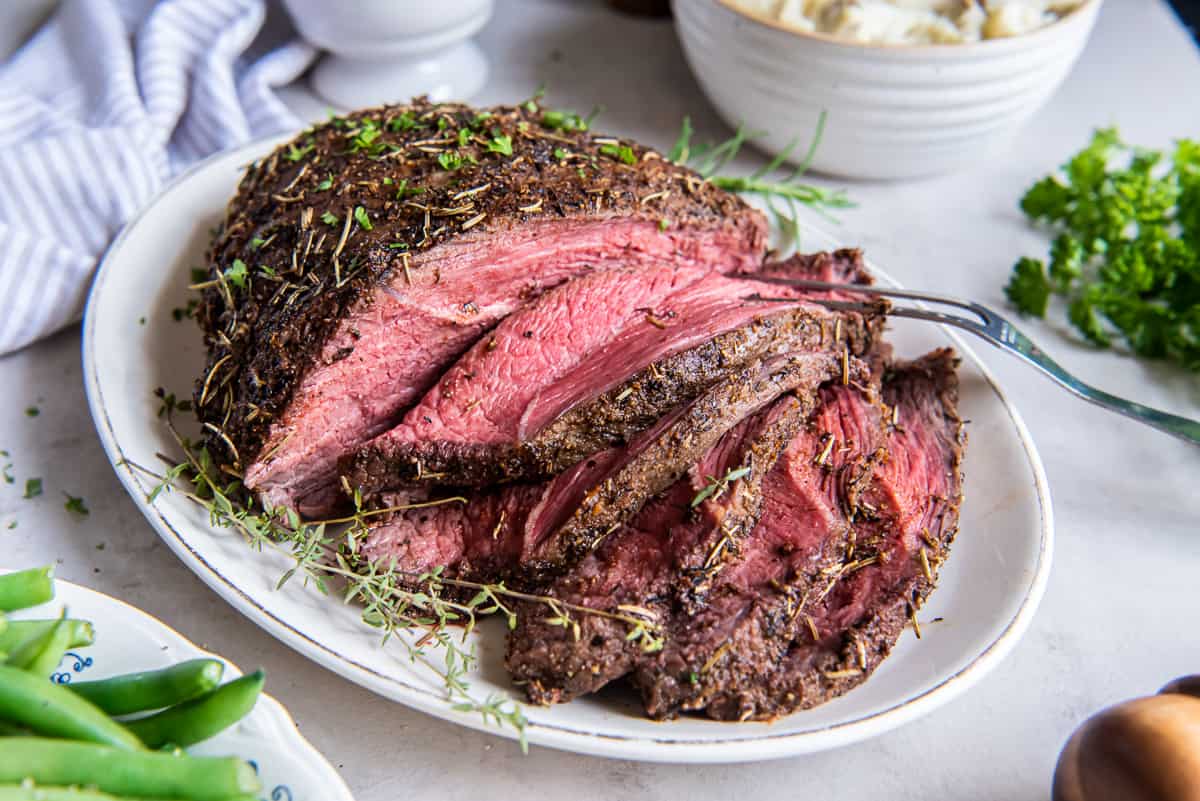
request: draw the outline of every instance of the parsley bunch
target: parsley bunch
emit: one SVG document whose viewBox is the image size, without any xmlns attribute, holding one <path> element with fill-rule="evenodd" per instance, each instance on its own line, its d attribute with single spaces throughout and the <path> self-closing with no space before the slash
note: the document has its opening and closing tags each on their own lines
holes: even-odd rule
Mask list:
<svg viewBox="0 0 1200 801">
<path fill-rule="evenodd" d="M 1068 319 L 1089 342 L 1108 348 L 1116 337 L 1124 339 L 1135 354 L 1166 359 L 1200 372 L 1200 141 L 1181 139 L 1169 154 L 1125 145 L 1114 129 L 1096 130 L 1089 145 L 1071 158 L 1058 173 L 1042 178 L 1027 191 L 1019 205 L 1031 220 L 1048 224 L 1057 234 L 1050 249 L 1048 265 L 1040 259 L 1020 258 L 1004 291 L 1020 312 L 1044 318 L 1052 294 L 1066 299 Z"/>
</svg>

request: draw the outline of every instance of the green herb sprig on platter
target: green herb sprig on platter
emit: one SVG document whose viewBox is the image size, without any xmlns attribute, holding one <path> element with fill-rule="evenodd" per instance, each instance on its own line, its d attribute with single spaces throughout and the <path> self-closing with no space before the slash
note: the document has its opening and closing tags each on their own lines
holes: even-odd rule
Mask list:
<svg viewBox="0 0 1200 801">
<path fill-rule="evenodd" d="M 481 618 L 499 615 L 511 630 L 518 622 L 517 602 L 539 606 L 538 622 L 563 628 L 580 637 L 579 619 L 587 614 L 619 621 L 627 627 L 627 639 L 649 654 L 662 649 L 664 642 L 658 622 L 651 611 L 624 607 L 614 612 L 568 603 L 554 597 L 516 591 L 501 583 L 482 583 L 447 576 L 441 566 L 422 573 L 398 570 L 393 563 L 372 562 L 361 557 L 360 546 L 372 518 L 410 509 L 469 502 L 465 496 L 449 496 L 424 502 L 373 509 L 365 508 L 360 492 L 346 492 L 353 501 L 353 512 L 339 518 L 305 521 L 292 509 L 264 509 L 238 477 L 220 471 L 207 450 L 180 434 L 172 415 L 182 406 L 166 391 L 157 393 L 163 401 L 160 415 L 185 458 L 179 461 L 160 455 L 166 467 L 161 471 L 131 462 L 126 464 L 155 480 L 146 500 L 153 503 L 164 493 L 176 493 L 207 511 L 212 526 L 237 532 L 253 549 L 277 551 L 294 562 L 278 580 L 277 589 L 296 579 L 326 595 L 337 595 L 345 604 L 359 604 L 363 621 L 383 632 L 382 642 L 398 641 L 409 659 L 430 669 L 442 677 L 447 699 L 455 711 L 479 714 L 486 723 L 510 727 L 516 731 L 523 750 L 527 750 L 526 721 L 521 705 L 505 693 L 493 693 L 481 699 L 472 692 L 467 677 L 476 662 L 475 648 L 468 638 Z"/>
<path fill-rule="evenodd" d="M 728 140 L 717 144 L 696 145 L 692 142 L 695 133 L 689 117 L 685 117 L 678 137 L 668 157 L 672 161 L 692 168 L 713 185 L 731 192 L 762 197 L 782 233 L 786 244 L 794 244 L 799 238 L 798 206 L 805 206 L 832 220 L 828 210 L 850 208 L 855 205 L 842 190 L 830 190 L 800 181 L 810 167 L 824 133 L 826 114 L 822 111 L 803 158 L 790 170 L 784 169 L 784 165 L 800 146 L 801 136 L 797 135 L 772 160 L 748 176 L 724 175 L 723 171 L 747 143 L 764 134 L 741 125 Z"/>
</svg>

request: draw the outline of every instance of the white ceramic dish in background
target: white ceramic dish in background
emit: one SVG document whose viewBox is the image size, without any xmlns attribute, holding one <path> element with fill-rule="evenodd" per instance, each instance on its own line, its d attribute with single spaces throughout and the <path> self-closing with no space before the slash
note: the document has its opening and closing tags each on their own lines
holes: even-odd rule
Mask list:
<svg viewBox="0 0 1200 801">
<path fill-rule="evenodd" d="M 1052 541 L 1051 507 L 1041 462 L 1020 417 L 979 361 L 956 339 L 937 327 L 914 325 L 895 332 L 893 339 L 902 355 L 952 343 L 966 353 L 961 372 L 961 412 L 970 421 L 961 530 L 938 589 L 922 612 L 924 640 L 905 632 L 890 659 L 860 688 L 827 704 L 771 723 L 726 724 L 692 717 L 661 724 L 642 718 L 637 700 L 615 691 L 551 708 L 526 708 L 530 742 L 586 753 L 648 761 L 725 762 L 775 758 L 831 748 L 876 735 L 926 713 L 964 692 L 1000 662 L 1027 628 L 1043 592 L 1049 571 Z M 85 386 L 99 436 L 123 484 L 163 539 L 193 571 L 231 604 L 288 645 L 343 676 L 389 698 L 454 722 L 511 736 L 512 730 L 488 727 L 477 716 L 453 710 L 439 675 L 407 658 L 397 643 L 381 648 L 379 632 L 361 623 L 359 611 L 293 581 L 276 591 L 276 582 L 292 561 L 276 553 L 252 551 L 235 533 L 210 527 L 207 513 L 177 494 L 162 494 L 152 506 L 145 499 L 154 482 L 129 464 L 157 465 L 156 452 L 175 453 L 175 446 L 156 413 L 159 403 L 151 392 L 160 385 L 187 396 L 205 361 L 200 335 L 192 323 L 173 321 L 171 312 L 188 298 L 189 267 L 202 262 L 209 229 L 220 219 L 246 163 L 267 153 L 275 142 L 262 142 L 215 157 L 182 176 L 131 222 L 109 250 L 91 290 L 84 328 Z M 493 619 L 473 635 L 480 659 L 467 678 L 476 697 L 515 691 L 503 667 L 503 625 Z M 834 247 L 834 240 L 806 231 L 806 248 Z"/>
<path fill-rule="evenodd" d="M 71 617 L 92 621 L 96 634 L 93 646 L 73 649 L 65 655 L 52 679 L 60 683 L 99 679 L 114 675 L 155 669 L 193 658 L 215 658 L 225 662 L 224 682 L 241 675 L 241 670 L 221 657 L 203 650 L 160 621 L 129 604 L 96 591 L 60 579 L 55 581 L 56 598 L 50 603 L 10 614 L 12 619 L 57 617 L 64 606 Z M 187 750 L 194 755 L 237 756 L 254 764 L 263 782 L 263 797 L 276 801 L 353 801 L 353 796 L 333 767 L 299 732 L 294 721 L 279 702 L 264 693 L 246 718 L 213 738 Z"/>
<path fill-rule="evenodd" d="M 1003 148 L 1025 121 L 1050 98 L 1080 55 L 1094 24 L 1102 0 L 1092 0 L 1054 24 L 1023 36 L 952 45 L 880 45 L 849 42 L 822 34 L 806 33 L 734 9 L 723 0 L 676 0 L 673 4 L 678 33 L 691 68 L 715 108 L 731 126 L 742 124 L 765 132 L 754 144 L 777 154 L 798 134 L 801 140 L 794 159 L 801 158 L 824 110 L 827 126 L 811 167 L 820 172 L 851 178 L 902 179 L 951 172 L 985 160 Z"/>
<path fill-rule="evenodd" d="M 470 38 L 484 26 L 493 12 L 493 0 L 440 0 L 434 4 L 425 0 L 284 0 L 297 28 L 306 40 L 328 51 L 309 76 L 314 92 L 343 109 L 367 107 L 428 95 L 434 102 L 469 99 L 486 84 L 489 68 L 483 52 Z"/>
</svg>

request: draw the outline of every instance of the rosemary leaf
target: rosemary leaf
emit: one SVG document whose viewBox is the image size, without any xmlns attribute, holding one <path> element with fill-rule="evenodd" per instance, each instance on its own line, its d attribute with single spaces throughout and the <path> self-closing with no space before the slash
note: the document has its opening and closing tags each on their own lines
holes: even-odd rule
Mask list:
<svg viewBox="0 0 1200 801">
<path fill-rule="evenodd" d="M 812 162 L 824 132 L 826 115 L 822 112 L 804 157 L 797 166 L 788 171 L 783 171 L 784 164 L 799 145 L 801 137 L 797 136 L 769 162 L 748 176 L 735 176 L 719 174 L 739 153 L 746 142 L 762 134 L 740 126 L 731 138 L 722 143 L 697 147 L 691 143 L 695 132 L 688 117 L 684 118 L 679 135 L 669 155 L 673 161 L 693 168 L 712 184 L 727 191 L 762 197 L 788 243 L 794 243 L 798 237 L 797 204 L 806 206 L 828 218 L 830 209 L 850 208 L 854 206 L 843 190 L 829 190 L 799 181 Z"/>
</svg>

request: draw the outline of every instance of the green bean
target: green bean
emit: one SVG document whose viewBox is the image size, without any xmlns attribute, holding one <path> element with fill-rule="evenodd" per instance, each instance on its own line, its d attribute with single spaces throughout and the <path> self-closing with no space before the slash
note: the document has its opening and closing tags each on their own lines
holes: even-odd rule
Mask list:
<svg viewBox="0 0 1200 801">
<path fill-rule="evenodd" d="M 0 610 L 9 611 L 35 606 L 53 599 L 54 595 L 53 576 L 53 565 L 0 575 Z"/>
<path fill-rule="evenodd" d="M 233 797 L 257 794 L 261 788 L 257 775 L 250 765 L 240 759 L 178 756 L 150 751 L 132 752 L 94 744 L 51 739 L 18 737 L 4 739 L 0 748 L 0 782 L 20 782 L 30 778 L 36 782 L 52 785 L 82 785 L 120 796 L 178 799 L 182 801 L 227 801 Z"/>
<path fill-rule="evenodd" d="M 69 646 L 70 632 L 65 624 L 65 614 L 52 629 L 50 634 L 43 643 L 43 647 L 31 663 L 25 669 L 36 677 L 49 678 L 55 671 Z"/>
<path fill-rule="evenodd" d="M 31 734 L 30 730 L 26 727 L 20 725 L 12 724 L 6 721 L 0 720 L 0 737 L 17 736 L 23 736 Z"/>
<path fill-rule="evenodd" d="M 10 620 L 7 629 L 0 633 L 0 651 L 12 654 L 23 643 L 32 638 L 43 634 L 58 623 L 58 619 L 24 619 L 22 620 Z M 68 618 L 65 623 L 70 633 L 68 647 L 85 647 L 93 644 L 95 637 L 93 625 L 88 621 Z"/>
<path fill-rule="evenodd" d="M 121 715 L 173 706 L 200 696 L 216 688 L 220 683 L 224 668 L 223 662 L 212 659 L 195 659 L 176 664 L 163 669 L 115 676 L 111 678 L 65 685 L 73 692 L 87 699 L 110 715 Z"/>
<path fill-rule="evenodd" d="M 92 704 L 64 687 L 22 670 L 6 665 L 0 665 L 0 719 L 26 726 L 38 734 L 105 744 L 128 750 L 141 750 L 143 746 L 136 736 Z M 8 747 L 7 741 L 0 752 L 5 752 Z"/>
<path fill-rule="evenodd" d="M 58 665 L 69 645 L 70 632 L 65 624 L 65 611 L 56 623 L 43 634 L 26 641 L 9 656 L 6 662 L 10 666 L 22 669 L 41 677 L 48 677 Z"/>
<path fill-rule="evenodd" d="M 139 801 L 128 796 L 119 797 L 102 792 L 74 787 L 31 787 L 19 785 L 0 786 L 0 801 Z M 224 801 L 256 801 L 255 796 L 242 795 L 221 800 Z M 154 801 L 143 797 L 140 801 Z"/>
<path fill-rule="evenodd" d="M 151 749 L 169 744 L 185 747 L 206 740 L 237 722 L 252 709 L 260 693 L 265 680 L 265 673 L 261 670 L 230 682 L 204 695 L 170 708 L 151 716 L 127 722 L 126 727 Z"/>
</svg>

